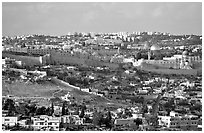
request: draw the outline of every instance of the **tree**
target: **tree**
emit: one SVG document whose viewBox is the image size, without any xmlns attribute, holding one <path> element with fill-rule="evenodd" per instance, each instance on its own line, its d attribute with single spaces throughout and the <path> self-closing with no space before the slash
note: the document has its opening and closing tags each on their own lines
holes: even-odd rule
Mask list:
<svg viewBox="0 0 204 133">
<path fill-rule="evenodd" d="M 16 111 L 15 104 L 13 100 L 11 99 L 7 99 L 4 104 L 3 106 L 3 110 L 8 110 L 8 115 L 10 116 L 14 115 L 14 114 Z"/>
<path fill-rule="evenodd" d="M 75 115 L 79 115 L 79 107 L 77 107 L 76 112 L 74 112 Z"/>
<path fill-rule="evenodd" d="M 32 116 L 34 116 L 35 113 L 37 108 L 36 104 L 32 104 L 28 106 L 29 111 L 29 115 Z"/>
<path fill-rule="evenodd" d="M 79 115 L 80 118 L 83 118 L 85 114 L 85 110 L 86 109 L 82 108 L 81 113 Z"/>
<path fill-rule="evenodd" d="M 81 31 L 78 35 L 79 37 L 83 37 L 83 33 L 82 35 Z"/>
<path fill-rule="evenodd" d="M 36 115 L 45 115 L 46 113 L 46 107 L 42 106 L 42 107 L 37 108 L 36 113 Z"/>
<path fill-rule="evenodd" d="M 135 59 L 137 60 L 141 58 L 141 52 L 137 52 L 135 55 Z"/>
<path fill-rule="evenodd" d="M 47 107 L 45 111 L 45 114 L 49 116 L 50 116 L 51 112 L 50 114 L 51 110 L 50 112 L 51 108 L 49 107 Z"/>
<path fill-rule="evenodd" d="M 89 34 L 86 36 L 91 37 L 91 33 L 87 33 Z"/>
<path fill-rule="evenodd" d="M 16 107 L 16 112 L 19 114 L 21 114 L 25 116 L 29 116 L 30 109 L 29 108 L 27 104 L 28 103 L 22 103 L 24 104 L 20 104 L 20 105 Z"/>
<path fill-rule="evenodd" d="M 138 118 L 134 120 L 135 125 L 136 123 L 137 128 L 139 128 L 139 124 L 140 125 L 144 124 L 142 123 L 142 119 Z"/>
<path fill-rule="evenodd" d="M 111 129 L 112 127 L 112 119 L 111 112 L 109 110 L 107 113 L 107 118 L 106 116 L 105 120 L 103 124 L 105 124 L 107 128 Z"/>
<path fill-rule="evenodd" d="M 107 116 L 107 120 L 109 120 L 109 122 L 112 118 L 111 113 L 112 112 L 108 111 Z"/>
<path fill-rule="evenodd" d="M 54 103 L 52 101 L 50 113 L 49 115 L 52 116 L 54 112 Z"/>
<path fill-rule="evenodd" d="M 175 109 L 174 100 L 175 99 L 172 99 L 163 105 L 166 110 L 174 110 Z"/>
<path fill-rule="evenodd" d="M 63 102 L 62 109 L 62 116 L 65 115 L 66 115 L 66 106 L 65 108 L 66 104 L 67 103 Z"/>
<path fill-rule="evenodd" d="M 95 111 L 93 115 L 93 119 L 92 123 L 95 125 L 100 126 L 102 124 L 102 120 L 103 116 L 101 112 L 99 112 Z"/>
<path fill-rule="evenodd" d="M 75 32 L 74 35 L 74 37 L 78 37 L 78 32 Z"/>
<path fill-rule="evenodd" d="M 125 111 L 125 115 L 129 117 L 132 117 L 132 112 L 126 108 Z"/>
</svg>

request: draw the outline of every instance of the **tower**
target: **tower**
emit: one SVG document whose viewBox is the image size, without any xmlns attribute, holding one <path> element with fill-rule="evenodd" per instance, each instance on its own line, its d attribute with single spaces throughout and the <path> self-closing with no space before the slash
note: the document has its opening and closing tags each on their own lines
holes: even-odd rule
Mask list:
<svg viewBox="0 0 204 133">
<path fill-rule="evenodd" d="M 148 60 L 150 60 L 151 56 L 150 46 L 148 42 L 147 41 L 144 45 L 144 49 L 148 51 L 147 56 L 148 54 Z"/>
<path fill-rule="evenodd" d="M 151 56 L 151 52 L 152 51 L 148 50 L 148 60 L 150 60 Z"/>
</svg>

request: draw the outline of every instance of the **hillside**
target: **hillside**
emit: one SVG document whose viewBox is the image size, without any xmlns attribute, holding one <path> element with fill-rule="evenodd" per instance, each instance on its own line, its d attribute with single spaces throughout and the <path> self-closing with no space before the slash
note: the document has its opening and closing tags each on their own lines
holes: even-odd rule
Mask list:
<svg viewBox="0 0 204 133">
<path fill-rule="evenodd" d="M 74 97 L 76 102 L 79 102 L 83 100 L 88 102 L 86 103 L 90 105 L 91 106 L 105 106 L 109 105 L 118 106 L 122 106 L 122 105 L 115 102 L 116 101 L 111 101 L 103 97 L 98 96 L 90 94 L 86 92 L 83 92 L 77 89 L 60 84 L 56 84 L 55 82 L 47 81 L 44 82 L 40 84 L 34 83 L 28 83 L 22 82 L 18 80 L 12 83 L 8 83 L 3 80 L 2 83 L 2 96 L 6 96 L 9 95 L 13 97 L 11 98 L 31 99 L 37 103 L 39 105 L 49 106 L 51 102 L 50 99 L 57 98 L 59 102 L 63 102 L 59 99 L 62 98 L 60 97 L 65 95 L 69 92 L 72 97 Z"/>
</svg>

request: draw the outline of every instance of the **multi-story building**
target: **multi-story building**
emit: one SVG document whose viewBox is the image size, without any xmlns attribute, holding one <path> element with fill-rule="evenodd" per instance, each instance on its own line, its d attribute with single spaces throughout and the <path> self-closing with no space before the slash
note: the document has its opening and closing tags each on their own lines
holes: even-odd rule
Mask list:
<svg viewBox="0 0 204 133">
<path fill-rule="evenodd" d="M 61 118 L 59 117 L 55 117 L 44 115 L 42 115 L 38 117 L 31 117 L 32 122 L 33 120 L 33 125 L 32 125 L 35 130 L 45 129 L 46 130 L 50 130 L 59 131 L 59 125 L 61 121 Z"/>
<path fill-rule="evenodd" d="M 28 54 L 31 54 L 42 55 L 50 54 L 57 51 L 55 49 L 47 48 L 31 48 L 27 50 Z"/>
<path fill-rule="evenodd" d="M 186 51 L 184 51 L 182 55 L 175 55 L 172 57 L 168 58 L 164 58 L 161 60 L 150 60 L 150 56 L 148 60 L 139 60 L 138 63 L 141 62 L 141 63 L 145 63 L 149 65 L 150 65 L 156 69 L 162 68 L 169 69 L 169 68 L 176 69 L 197 69 L 201 67 L 202 65 L 202 59 L 198 56 L 188 56 Z M 132 63 L 135 64 L 135 62 Z M 142 64 L 141 66 L 143 66 Z"/>
<path fill-rule="evenodd" d="M 27 53 L 28 51 L 28 50 L 25 46 L 24 48 L 18 47 L 12 47 L 8 49 L 8 51 L 13 52 L 23 53 Z"/>
<path fill-rule="evenodd" d="M 184 130 L 193 130 L 197 129 L 198 125 L 198 122 L 199 120 L 197 116 L 189 115 L 187 116 L 158 116 L 159 118 L 159 125 L 168 127 L 169 128 L 180 128 Z"/>
<path fill-rule="evenodd" d="M 79 117 L 78 115 L 66 115 L 61 117 L 61 121 L 62 123 L 66 123 L 78 125 L 82 125 L 84 123 L 84 119 Z"/>
<path fill-rule="evenodd" d="M 4 116 L 6 117 L 2 117 L 2 124 L 6 126 L 15 126 L 18 122 L 18 117 L 16 116 L 12 116 L 8 117 L 10 116 Z"/>
</svg>

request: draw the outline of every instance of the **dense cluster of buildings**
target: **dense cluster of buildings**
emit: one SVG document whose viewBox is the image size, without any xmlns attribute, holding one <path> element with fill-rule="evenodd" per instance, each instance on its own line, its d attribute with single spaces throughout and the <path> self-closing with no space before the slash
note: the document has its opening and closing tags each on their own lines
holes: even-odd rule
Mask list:
<svg viewBox="0 0 204 133">
<path fill-rule="evenodd" d="M 91 95 L 96 95 L 103 98 L 116 101 L 127 106 L 111 110 L 112 130 L 202 130 L 202 96 L 201 79 L 200 77 L 202 69 L 202 49 L 201 44 L 189 45 L 182 44 L 184 40 L 191 41 L 195 39 L 201 40 L 198 36 L 173 36 L 167 33 L 152 32 L 122 33 L 107 34 L 79 33 L 70 34 L 66 36 L 56 37 L 38 35 L 17 37 L 13 38 L 5 37 L 3 39 L 2 59 L 3 71 L 13 71 L 21 73 L 21 78 L 25 78 L 30 73 L 44 77 L 50 77 L 55 76 L 55 79 L 64 85 L 68 85 L 78 90 Z M 83 126 L 92 126 L 89 130 L 108 130 L 108 128 L 101 129 L 103 125 L 98 125 L 94 123 L 94 110 L 85 109 L 86 118 L 78 116 L 80 114 L 71 113 L 67 115 L 51 115 L 36 115 L 25 119 L 18 116 L 10 116 L 3 112 L 2 123 L 6 131 L 9 126 L 19 126 L 29 128 L 33 130 L 69 130 L 70 126 L 77 125 L 77 130 Z M 64 94 L 59 97 L 62 101 L 70 102 L 70 93 Z M 163 38 L 156 41 L 151 38 L 151 36 Z M 72 85 L 70 79 L 78 79 L 72 81 L 81 81 Z M 165 45 L 170 42 L 175 44 Z M 96 110 L 99 112 L 105 112 L 107 111 Z M 178 77 L 173 75 L 178 73 Z M 57 107 L 61 110 L 61 106 Z M 91 120 L 88 123 L 87 119 Z M 72 111 L 75 112 L 77 108 Z M 65 127 L 60 125 L 66 125 Z"/>
</svg>

